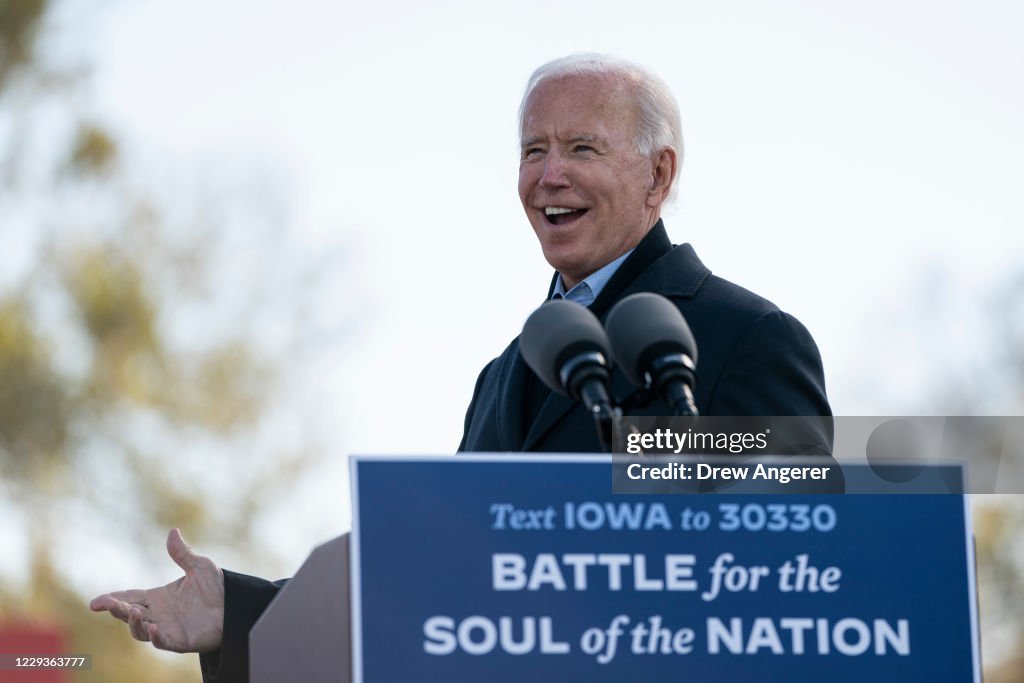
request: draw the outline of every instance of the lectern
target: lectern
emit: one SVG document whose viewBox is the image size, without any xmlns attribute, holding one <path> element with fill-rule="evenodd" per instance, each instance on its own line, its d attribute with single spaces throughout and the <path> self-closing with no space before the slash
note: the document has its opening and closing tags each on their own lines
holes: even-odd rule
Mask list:
<svg viewBox="0 0 1024 683">
<path fill-rule="evenodd" d="M 288 681 L 301 681 L 305 683 L 349 683 L 351 679 L 349 564 L 349 534 L 346 533 L 315 548 L 295 576 L 281 590 L 250 632 L 250 676 L 252 683 L 280 683 Z"/>
<path fill-rule="evenodd" d="M 605 456 L 492 455 L 453 458 L 383 457 L 353 459 L 353 532 L 317 547 L 250 632 L 250 676 L 253 683 L 398 683 L 416 681 L 513 683 L 657 681 L 767 681 L 847 683 L 913 681 L 980 682 L 978 629 L 969 509 L 962 493 L 940 493 L 945 477 L 917 477 L 940 485 L 913 493 L 846 494 L 765 493 L 759 477 L 779 463 L 737 461 L 730 468 L 727 494 L 613 494 L 611 459 Z M 874 470 L 866 465 L 845 468 L 846 491 L 866 491 Z M 678 476 L 702 476 L 689 460 Z"/>
</svg>

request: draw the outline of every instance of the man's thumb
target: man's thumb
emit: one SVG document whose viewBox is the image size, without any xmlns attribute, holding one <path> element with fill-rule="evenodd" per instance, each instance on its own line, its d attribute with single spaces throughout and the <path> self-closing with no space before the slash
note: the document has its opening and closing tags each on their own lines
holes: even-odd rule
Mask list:
<svg viewBox="0 0 1024 683">
<path fill-rule="evenodd" d="M 194 568 L 198 557 L 183 539 L 179 529 L 175 528 L 170 531 L 167 540 L 166 545 L 168 553 L 177 565 L 184 570 L 188 571 Z"/>
</svg>

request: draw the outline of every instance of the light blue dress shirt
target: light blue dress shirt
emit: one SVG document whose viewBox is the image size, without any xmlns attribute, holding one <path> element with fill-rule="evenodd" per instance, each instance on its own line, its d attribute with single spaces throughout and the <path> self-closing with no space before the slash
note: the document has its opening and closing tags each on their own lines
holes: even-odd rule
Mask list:
<svg viewBox="0 0 1024 683">
<path fill-rule="evenodd" d="M 566 293 L 561 274 L 557 277 L 551 299 L 565 299 L 587 307 L 592 304 L 620 266 L 634 250 L 630 250 L 618 258 L 599 269 L 580 282 Z"/>
</svg>

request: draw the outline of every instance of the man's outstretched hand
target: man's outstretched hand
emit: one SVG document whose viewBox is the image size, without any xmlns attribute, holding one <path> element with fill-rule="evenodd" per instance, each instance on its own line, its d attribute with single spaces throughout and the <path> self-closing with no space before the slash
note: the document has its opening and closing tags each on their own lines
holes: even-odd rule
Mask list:
<svg viewBox="0 0 1024 683">
<path fill-rule="evenodd" d="M 146 590 L 128 590 L 105 594 L 92 600 L 89 607 L 94 611 L 109 611 L 112 615 L 128 624 L 132 636 L 137 640 L 152 642 L 156 648 L 178 652 L 208 652 L 216 649 L 221 645 L 224 613 L 224 586 L 222 572 L 213 561 L 206 557 L 195 554 L 185 542 L 178 529 L 171 529 L 166 544 L 168 554 L 184 572 L 185 576 L 165 586 Z"/>
</svg>

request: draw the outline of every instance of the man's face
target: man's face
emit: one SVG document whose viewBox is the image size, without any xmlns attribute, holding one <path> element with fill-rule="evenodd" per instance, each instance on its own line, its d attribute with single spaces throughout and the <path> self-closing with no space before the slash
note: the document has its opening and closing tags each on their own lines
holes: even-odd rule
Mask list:
<svg viewBox="0 0 1024 683">
<path fill-rule="evenodd" d="M 568 288 L 637 245 L 657 218 L 662 196 L 652 194 L 653 177 L 652 162 L 634 150 L 638 114 L 625 86 L 607 77 L 588 75 L 553 78 L 538 85 L 528 99 L 522 121 L 519 196 L 542 247 L 545 258 L 562 276 Z"/>
</svg>

